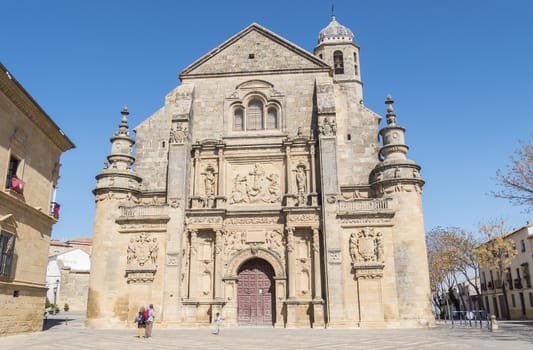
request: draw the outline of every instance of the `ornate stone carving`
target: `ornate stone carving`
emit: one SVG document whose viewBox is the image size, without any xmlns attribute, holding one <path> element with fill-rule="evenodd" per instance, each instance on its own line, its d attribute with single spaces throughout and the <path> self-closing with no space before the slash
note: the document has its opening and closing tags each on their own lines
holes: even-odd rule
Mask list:
<svg viewBox="0 0 533 350">
<path fill-rule="evenodd" d="M 319 124 L 319 130 L 321 135 L 326 136 L 334 136 L 336 135 L 336 131 L 337 129 L 335 119 L 324 118 L 322 122 L 320 123 Z"/>
<path fill-rule="evenodd" d="M 316 228 L 313 228 L 313 235 L 312 244 L 312 248 L 315 253 L 318 253 L 320 249 L 319 232 L 320 231 Z"/>
<path fill-rule="evenodd" d="M 208 166 L 205 171 L 201 174 L 204 175 L 204 194 L 209 197 L 210 196 L 214 196 L 216 193 L 216 174 L 214 169 L 212 166 Z"/>
<path fill-rule="evenodd" d="M 266 239 L 266 243 L 267 247 L 269 250 L 280 251 L 283 247 L 283 236 L 281 231 L 279 230 L 273 230 L 268 233 Z"/>
<path fill-rule="evenodd" d="M 187 137 L 187 127 L 185 123 L 177 123 L 177 125 L 170 130 L 170 135 L 169 142 L 172 144 L 183 144 L 185 141 Z"/>
<path fill-rule="evenodd" d="M 318 216 L 314 214 L 291 214 L 287 216 L 288 221 L 291 222 L 318 222 Z"/>
<path fill-rule="evenodd" d="M 328 251 L 328 263 L 331 264 L 339 264 L 342 262 L 342 258 L 341 251 L 338 249 L 331 249 L 329 250 Z"/>
<path fill-rule="evenodd" d="M 190 224 L 213 224 L 222 223 L 222 218 L 218 216 L 214 216 L 212 217 L 190 217 L 187 219 L 187 223 Z"/>
<path fill-rule="evenodd" d="M 237 174 L 234 179 L 233 188 L 230 197 L 230 204 L 242 204 L 273 203 L 278 203 L 281 199 L 281 190 L 279 182 L 279 175 L 274 173 L 267 176 L 262 164 L 256 163 L 253 170 L 250 171 L 247 175 Z"/>
<path fill-rule="evenodd" d="M 350 255 L 352 260 L 352 264 L 365 263 L 383 263 L 384 256 L 383 253 L 383 237 L 381 232 L 375 232 L 373 228 L 365 228 L 356 233 L 352 233 L 350 237 L 349 246 Z"/>
<path fill-rule="evenodd" d="M 231 225 L 262 224 L 275 224 L 279 222 L 279 217 L 245 217 L 243 218 L 228 218 L 225 220 L 225 224 Z"/>
<path fill-rule="evenodd" d="M 295 247 L 294 244 L 294 228 L 292 227 L 287 227 L 286 231 L 287 231 L 286 241 L 287 243 L 286 247 L 288 252 L 293 252 Z"/>
<path fill-rule="evenodd" d="M 155 237 L 152 238 L 148 233 L 142 232 L 131 238 L 127 250 L 127 266 L 136 266 L 140 267 L 151 266 L 156 266 L 158 251 L 158 247 L 157 238 Z"/>
<path fill-rule="evenodd" d="M 307 178 L 305 166 L 301 164 L 297 166 L 296 175 L 297 192 L 298 194 L 297 199 L 298 197 L 298 206 L 302 206 L 307 204 Z"/>
<path fill-rule="evenodd" d="M 149 269 L 151 270 L 128 270 L 127 273 L 127 282 L 130 283 L 149 283 L 153 282 L 155 274 L 155 270 Z"/>
<path fill-rule="evenodd" d="M 179 254 L 175 253 L 177 254 L 167 254 L 167 266 L 177 266 L 178 264 Z"/>
</svg>

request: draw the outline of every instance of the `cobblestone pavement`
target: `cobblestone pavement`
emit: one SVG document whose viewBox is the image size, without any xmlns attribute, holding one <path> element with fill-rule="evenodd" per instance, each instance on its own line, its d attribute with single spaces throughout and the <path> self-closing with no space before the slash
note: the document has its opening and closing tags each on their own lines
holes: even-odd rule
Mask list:
<svg viewBox="0 0 533 350">
<path fill-rule="evenodd" d="M 194 329 L 160 329 L 155 325 L 152 339 L 137 338 L 137 329 L 105 330 L 96 330 L 83 327 L 83 315 L 70 313 L 51 317 L 48 321 L 43 332 L 4 337 L 0 338 L 0 350 L 52 349 L 56 350 L 71 349 L 102 349 L 109 350 L 132 349 L 139 347 L 143 349 L 277 349 L 431 349 L 506 349 L 533 349 L 533 321 L 500 322 L 500 331 L 491 332 L 485 328 L 470 327 L 440 323 L 433 329 L 398 329 L 376 330 L 344 329 L 284 329 L 262 328 L 222 328 L 220 336 L 211 335 L 212 328 Z"/>
</svg>

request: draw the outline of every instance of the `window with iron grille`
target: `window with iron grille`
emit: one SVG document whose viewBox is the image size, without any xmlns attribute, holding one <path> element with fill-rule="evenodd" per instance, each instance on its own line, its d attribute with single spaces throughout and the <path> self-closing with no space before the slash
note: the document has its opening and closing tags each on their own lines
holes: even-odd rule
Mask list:
<svg viewBox="0 0 533 350">
<path fill-rule="evenodd" d="M 0 233 L 0 276 L 5 277 L 10 277 L 12 273 L 12 269 L 14 253 L 15 235 L 7 231 L 1 230 Z"/>
</svg>

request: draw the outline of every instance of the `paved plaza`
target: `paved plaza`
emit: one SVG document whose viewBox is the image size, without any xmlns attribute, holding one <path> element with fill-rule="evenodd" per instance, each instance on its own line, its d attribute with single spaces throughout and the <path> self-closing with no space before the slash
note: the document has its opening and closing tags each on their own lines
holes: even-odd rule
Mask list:
<svg viewBox="0 0 533 350">
<path fill-rule="evenodd" d="M 81 314 L 69 313 L 49 317 L 44 332 L 11 336 L 0 338 L 0 350 L 51 349 L 57 350 L 66 349 L 99 349 L 112 350 L 141 348 L 146 349 L 312 349 L 462 349 L 533 349 L 533 321 L 500 322 L 500 330 L 492 333 L 485 328 L 466 327 L 457 325 L 452 329 L 450 324 L 439 323 L 434 329 L 382 330 L 336 329 L 284 329 L 262 328 L 222 328 L 220 336 L 211 335 L 212 329 L 208 328 L 198 329 L 160 329 L 155 325 L 152 339 L 136 338 L 137 329 L 133 328 L 124 330 L 97 330 L 86 328 L 83 323 L 85 317 Z"/>
</svg>

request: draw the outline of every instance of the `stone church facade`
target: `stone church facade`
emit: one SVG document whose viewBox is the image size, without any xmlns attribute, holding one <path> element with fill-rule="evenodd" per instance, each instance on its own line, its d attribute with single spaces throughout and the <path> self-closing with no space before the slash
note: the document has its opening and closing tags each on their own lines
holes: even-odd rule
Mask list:
<svg viewBox="0 0 533 350">
<path fill-rule="evenodd" d="M 153 302 L 157 313 L 156 322 L 165 327 L 196 327 L 210 324 L 216 312 L 221 312 L 226 326 L 323 327 L 420 327 L 432 324 L 421 196 L 423 183 L 418 165 L 406 157 L 405 129 L 397 124 L 391 96 L 387 97 L 386 127 L 379 128 L 381 117 L 364 106 L 358 49 L 351 31 L 333 19 L 321 32 L 313 55 L 257 24 L 252 24 L 186 68 L 180 75 L 181 84 L 166 96 L 164 106 L 135 128 L 136 140 L 129 131 L 126 107 L 118 130 L 111 136 L 111 150 L 104 168 L 97 176 L 94 239 L 88 306 L 87 324 L 96 327 L 122 327 L 131 323 L 139 307 Z"/>
</svg>

